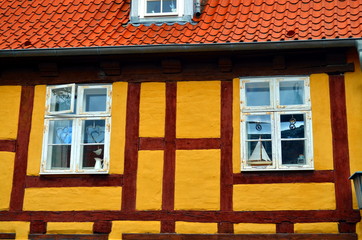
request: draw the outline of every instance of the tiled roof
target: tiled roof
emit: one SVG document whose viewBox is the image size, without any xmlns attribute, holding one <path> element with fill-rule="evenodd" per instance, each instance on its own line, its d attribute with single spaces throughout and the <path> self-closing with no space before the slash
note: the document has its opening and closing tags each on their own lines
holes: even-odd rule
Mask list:
<svg viewBox="0 0 362 240">
<path fill-rule="evenodd" d="M 194 17 L 192 23 L 181 24 L 177 23 L 169 24 L 133 25 L 129 23 L 130 5 L 130 0 L 2 0 L 0 4 L 0 49 L 49 48 L 89 47 L 102 46 L 117 46 L 204 43 L 255 42 L 310 40 L 345 38 L 362 38 L 362 0 L 213 0 L 203 1 L 202 15 L 198 18 Z"/>
</svg>

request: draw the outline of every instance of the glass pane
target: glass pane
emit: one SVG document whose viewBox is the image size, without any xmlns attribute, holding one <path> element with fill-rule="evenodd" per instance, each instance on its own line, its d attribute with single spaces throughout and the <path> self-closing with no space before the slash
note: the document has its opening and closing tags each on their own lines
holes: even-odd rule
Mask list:
<svg viewBox="0 0 362 240">
<path fill-rule="evenodd" d="M 177 8 L 176 10 L 176 0 L 163 0 L 162 5 L 162 12 L 165 13 L 176 12 Z"/>
<path fill-rule="evenodd" d="M 156 1 L 158 0 L 147 0 L 147 8 L 146 12 L 149 13 L 160 13 L 161 11 L 161 2 L 160 0 Z"/>
<path fill-rule="evenodd" d="M 272 142 L 270 141 L 264 141 L 258 140 L 260 141 L 254 141 L 250 142 L 250 140 L 247 144 L 248 148 L 248 158 L 247 163 L 248 165 L 257 166 L 263 166 L 272 165 Z"/>
<path fill-rule="evenodd" d="M 48 159 L 50 159 L 51 165 L 50 164 L 50 169 L 69 169 L 70 167 L 70 159 L 71 149 L 71 145 L 49 145 L 48 148 Z"/>
<path fill-rule="evenodd" d="M 305 115 L 303 114 L 287 114 L 283 115 L 280 115 L 280 121 L 281 137 L 282 139 L 299 138 L 304 138 L 305 136 Z"/>
<path fill-rule="evenodd" d="M 98 170 L 103 168 L 103 161 L 104 145 L 102 144 L 98 144 L 100 145 L 83 145 L 83 161 L 82 165 L 83 169 L 89 168 Z"/>
<path fill-rule="evenodd" d="M 63 87 L 65 88 L 60 88 L 52 89 L 51 92 L 51 96 L 50 111 L 53 112 L 70 110 L 71 109 L 72 91 L 72 87 Z"/>
<path fill-rule="evenodd" d="M 304 81 L 282 81 L 279 83 L 280 95 L 280 105 L 297 105 L 304 104 Z"/>
<path fill-rule="evenodd" d="M 270 115 L 250 115 L 246 116 L 246 124 L 247 138 L 248 140 L 252 140 L 263 139 L 263 140 L 267 139 L 271 139 L 271 119 Z"/>
<path fill-rule="evenodd" d="M 246 98 L 246 102 L 247 106 L 269 106 L 270 104 L 270 90 L 269 83 L 267 82 L 255 82 L 253 83 L 247 83 L 245 84 Z"/>
<path fill-rule="evenodd" d="M 299 140 L 295 141 L 283 141 L 281 142 L 282 152 L 282 164 L 294 164 L 303 165 L 306 163 L 305 160 L 305 140 Z"/>
<path fill-rule="evenodd" d="M 104 143 L 105 131 L 105 120 L 86 120 L 84 121 L 83 122 L 84 126 L 83 127 L 84 131 L 83 134 L 82 143 L 88 144 L 87 143 L 95 144 L 100 143 Z"/>
<path fill-rule="evenodd" d="M 72 144 L 72 120 L 54 120 L 49 122 L 49 135 L 48 140 L 49 138 L 48 149 L 48 159 L 50 162 L 50 169 L 70 169 L 71 142 Z"/>
<path fill-rule="evenodd" d="M 52 144 L 71 144 L 72 140 L 72 120 L 53 120 L 49 122 L 49 143 Z"/>
<path fill-rule="evenodd" d="M 82 168 L 89 168 L 98 170 L 103 168 L 103 162 L 105 131 L 105 120 L 84 120 L 83 123 L 83 131 L 81 149 L 82 153 Z"/>
<path fill-rule="evenodd" d="M 84 108 L 86 112 L 104 112 L 108 109 L 106 108 L 107 98 L 107 89 L 105 88 L 102 88 L 98 89 L 84 89 Z"/>
</svg>

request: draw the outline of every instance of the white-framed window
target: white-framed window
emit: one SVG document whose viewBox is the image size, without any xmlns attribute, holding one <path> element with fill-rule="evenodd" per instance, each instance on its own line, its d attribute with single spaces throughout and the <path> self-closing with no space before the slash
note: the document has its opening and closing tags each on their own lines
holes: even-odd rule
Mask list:
<svg viewBox="0 0 362 240">
<path fill-rule="evenodd" d="M 111 101 L 112 89 L 110 84 L 98 85 L 87 85 L 65 84 L 66 85 L 47 86 L 43 144 L 42 157 L 40 174 L 87 174 L 108 173 L 109 167 L 109 152 L 110 138 L 111 116 Z"/>
<path fill-rule="evenodd" d="M 193 4 L 193 0 L 132 0 L 131 11 L 131 23 L 140 23 L 175 22 L 190 22 L 192 18 L 194 6 Z"/>
<path fill-rule="evenodd" d="M 293 77 L 270 77 L 240 78 L 241 120 L 240 126 L 242 170 L 247 171 L 282 170 L 310 170 L 314 168 L 313 161 L 312 120 L 310 93 L 309 77 L 301 76 Z"/>
</svg>

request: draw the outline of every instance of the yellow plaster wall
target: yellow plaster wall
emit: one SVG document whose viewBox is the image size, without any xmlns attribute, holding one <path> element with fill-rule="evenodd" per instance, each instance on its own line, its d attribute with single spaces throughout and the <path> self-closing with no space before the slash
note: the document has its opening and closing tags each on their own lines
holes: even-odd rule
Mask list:
<svg viewBox="0 0 362 240">
<path fill-rule="evenodd" d="M 92 234 L 93 232 L 93 223 L 91 222 L 48 222 L 47 225 L 47 234 Z"/>
<path fill-rule="evenodd" d="M 160 210 L 162 203 L 162 190 L 163 168 L 163 151 L 139 151 L 138 163 L 137 180 L 137 191 L 136 210 Z"/>
<path fill-rule="evenodd" d="M 84 210 L 119 210 L 121 205 L 121 197 L 122 187 L 64 187 L 62 188 L 29 188 L 25 189 L 24 206 L 24 211 L 61 211 Z"/>
<path fill-rule="evenodd" d="M 297 223 L 294 225 L 294 229 L 295 233 L 339 233 L 338 228 L 338 223 L 330 222 L 324 222 L 322 223 Z"/>
<path fill-rule="evenodd" d="M 13 175 L 14 165 L 15 153 L 9 152 L 0 152 L 0 210 L 7 210 L 9 209 L 12 186 Z"/>
<path fill-rule="evenodd" d="M 220 150 L 178 150 L 176 153 L 175 199 L 175 209 L 209 210 L 218 210 L 220 206 Z"/>
<path fill-rule="evenodd" d="M 183 222 L 179 221 L 181 222 L 176 222 L 175 226 L 176 230 L 176 233 L 181 234 L 213 234 L 217 233 L 217 223 L 207 223 L 187 222 Z"/>
<path fill-rule="evenodd" d="M 19 114 L 20 103 L 21 93 L 21 86 L 0 86 L 0 94 L 1 98 L 0 105 L 0 120 L 1 124 L 0 133 L 0 139 L 16 139 L 17 135 L 18 122 Z"/>
<path fill-rule="evenodd" d="M 16 233 L 16 239 L 21 240 L 23 240 L 28 239 L 28 235 L 30 231 L 30 224 L 29 222 L 13 221 L 0 221 L 0 232 L 3 233 Z"/>
<path fill-rule="evenodd" d="M 234 188 L 233 200 L 234 204 L 234 211 L 261 211 L 284 210 L 335 210 L 335 200 L 334 183 L 289 183 L 287 184 L 255 184 L 235 185 Z"/>
<path fill-rule="evenodd" d="M 43 136 L 44 118 L 46 95 L 46 85 L 39 85 L 35 87 L 33 108 L 31 128 L 29 144 L 28 152 L 28 156 L 27 175 L 39 175 L 41 158 L 42 156 L 42 144 Z"/>
<path fill-rule="evenodd" d="M 122 233 L 160 233 L 160 222 L 156 221 L 115 221 L 113 222 L 112 223 L 112 230 L 109 236 L 109 240 L 118 240 L 122 239 Z"/>
<path fill-rule="evenodd" d="M 237 224 L 234 224 L 234 233 L 237 234 L 271 234 L 276 233 L 276 225 L 274 224 L 263 224 L 245 223 L 241 223 Z"/>
<path fill-rule="evenodd" d="M 314 158 L 314 166 L 316 170 L 328 170 L 333 169 L 333 158 L 332 137 L 330 115 L 330 109 L 329 86 L 329 78 L 327 74 L 312 74 L 310 77 L 310 92 L 312 107 L 313 140 L 314 150 L 313 148 Z"/>
<path fill-rule="evenodd" d="M 202 81 L 198 82 L 181 82 L 177 83 L 177 103 L 176 126 L 176 136 L 179 138 L 215 138 L 220 137 L 220 81 Z"/>
<path fill-rule="evenodd" d="M 165 93 L 165 83 L 141 83 L 140 112 L 140 120 L 139 133 L 141 137 L 164 137 L 165 115 L 165 108 L 166 104 Z"/>
<path fill-rule="evenodd" d="M 124 169 L 124 160 L 125 138 L 126 115 L 127 99 L 127 95 L 128 83 L 122 82 L 117 82 L 112 84 L 112 120 L 110 146 L 110 174 L 122 174 Z"/>
<path fill-rule="evenodd" d="M 233 153 L 233 172 L 236 173 L 240 172 L 241 168 L 241 164 L 240 137 L 240 80 L 239 78 L 235 78 L 234 80 L 233 78 Z"/>
<path fill-rule="evenodd" d="M 360 136 L 362 132 L 362 91 L 362 76 L 361 67 L 358 58 L 357 53 L 351 51 L 348 61 L 355 63 L 355 72 L 345 74 L 346 103 L 347 112 L 348 130 L 349 156 L 350 158 L 350 169 L 351 175 L 357 171 L 362 171 L 362 163 L 361 159 L 362 157 L 361 138 Z M 351 180 L 353 192 L 353 205 L 355 209 L 358 209 L 354 187 Z"/>
</svg>

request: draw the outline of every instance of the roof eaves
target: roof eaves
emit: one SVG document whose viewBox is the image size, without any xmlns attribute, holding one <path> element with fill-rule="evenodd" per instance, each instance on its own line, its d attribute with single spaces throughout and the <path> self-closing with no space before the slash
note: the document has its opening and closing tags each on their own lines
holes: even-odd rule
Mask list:
<svg viewBox="0 0 362 240">
<path fill-rule="evenodd" d="M 261 42 L 243 42 L 221 43 L 209 43 L 205 44 L 201 43 L 195 44 L 167 44 L 151 45 L 113 46 L 91 47 L 58 48 L 30 49 L 16 49 L 0 50 L 0 58 L 11 57 L 38 57 L 61 56 L 78 56 L 101 55 L 131 54 L 162 53 L 191 52 L 206 52 L 211 51 L 215 52 L 224 51 L 253 51 L 276 50 L 274 49 L 283 50 L 316 48 L 325 48 L 356 47 L 359 52 L 360 60 L 362 55 L 362 38 L 351 38 L 347 39 L 332 39 L 310 40 Z"/>
</svg>

